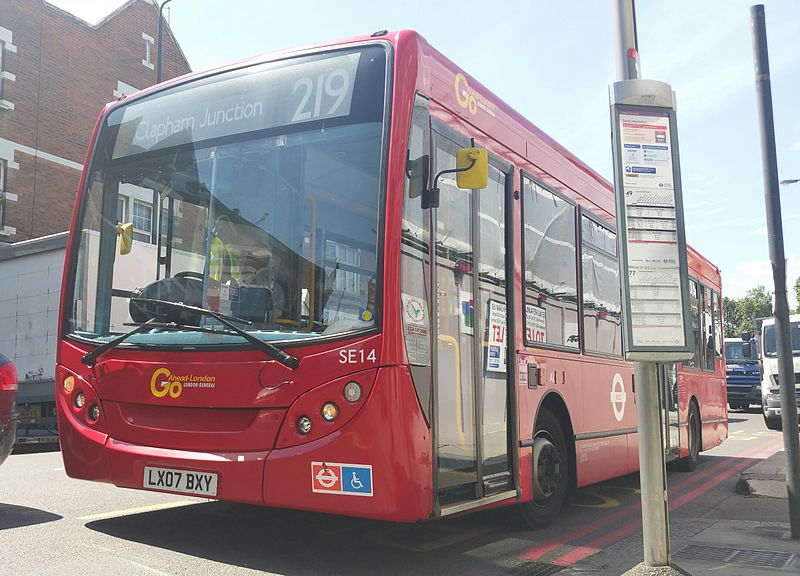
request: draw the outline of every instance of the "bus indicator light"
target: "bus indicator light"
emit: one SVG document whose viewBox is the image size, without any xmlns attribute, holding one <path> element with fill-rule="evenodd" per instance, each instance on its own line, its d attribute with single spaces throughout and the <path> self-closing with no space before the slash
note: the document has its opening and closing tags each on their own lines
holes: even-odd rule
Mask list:
<svg viewBox="0 0 800 576">
<path fill-rule="evenodd" d="M 100 414 L 100 410 L 98 405 L 94 404 L 90 408 L 88 412 L 88 419 L 92 422 L 96 422 L 99 418 Z"/>
<path fill-rule="evenodd" d="M 67 393 L 71 393 L 73 391 L 75 382 L 75 378 L 72 376 L 67 376 L 64 380 L 63 385 L 64 389 Z"/>
<path fill-rule="evenodd" d="M 297 429 L 301 434 L 306 435 L 310 433 L 312 428 L 312 423 L 310 419 L 306 416 L 301 416 L 297 422 Z"/>
<path fill-rule="evenodd" d="M 343 392 L 344 397 L 348 402 L 355 403 L 361 398 L 362 392 L 361 386 L 357 382 L 351 381 L 345 385 Z"/>
<path fill-rule="evenodd" d="M 331 402 L 326 402 L 322 409 L 322 416 L 326 421 L 331 422 L 335 420 L 339 416 L 339 411 L 338 407 L 335 403 Z"/>
</svg>

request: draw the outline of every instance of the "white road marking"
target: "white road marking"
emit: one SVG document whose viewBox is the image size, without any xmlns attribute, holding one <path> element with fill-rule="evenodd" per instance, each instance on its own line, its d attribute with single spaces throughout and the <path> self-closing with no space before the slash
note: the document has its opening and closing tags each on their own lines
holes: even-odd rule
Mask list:
<svg viewBox="0 0 800 576">
<path fill-rule="evenodd" d="M 113 511 L 105 513 L 96 514 L 79 517 L 77 519 L 86 522 L 123 516 L 141 513 L 161 510 L 202 503 L 198 500 L 180 500 L 182 501 L 171 502 L 160 504 L 131 508 Z"/>
</svg>

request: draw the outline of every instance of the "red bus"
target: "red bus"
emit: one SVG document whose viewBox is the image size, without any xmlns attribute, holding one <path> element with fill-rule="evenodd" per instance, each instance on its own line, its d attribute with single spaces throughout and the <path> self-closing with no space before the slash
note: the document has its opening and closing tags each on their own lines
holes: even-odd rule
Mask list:
<svg viewBox="0 0 800 576">
<path fill-rule="evenodd" d="M 612 186 L 411 31 L 384 33 L 260 57 L 161 84 L 107 106 L 98 118 L 77 196 L 65 265 L 56 386 L 63 459 L 69 476 L 137 488 L 264 505 L 399 521 L 417 521 L 486 507 L 516 504 L 533 527 L 553 520 L 572 489 L 639 469 L 632 365 L 624 361 Z M 693 469 L 699 452 L 719 444 L 728 434 L 721 335 L 719 270 L 692 250 L 692 308 L 698 347 L 693 363 L 661 367 L 666 446 L 671 458 Z M 488 151 L 487 185 L 459 188 L 458 157 L 473 148 Z"/>
</svg>

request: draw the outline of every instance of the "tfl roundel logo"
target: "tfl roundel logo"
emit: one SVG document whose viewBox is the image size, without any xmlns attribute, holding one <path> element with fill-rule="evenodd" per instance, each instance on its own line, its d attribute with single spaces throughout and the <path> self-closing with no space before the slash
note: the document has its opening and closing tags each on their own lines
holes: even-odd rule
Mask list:
<svg viewBox="0 0 800 576">
<path fill-rule="evenodd" d="M 334 463 L 312 462 L 312 492 L 319 493 L 346 495 L 373 496 L 372 483 L 372 465 L 366 465 Z"/>
</svg>

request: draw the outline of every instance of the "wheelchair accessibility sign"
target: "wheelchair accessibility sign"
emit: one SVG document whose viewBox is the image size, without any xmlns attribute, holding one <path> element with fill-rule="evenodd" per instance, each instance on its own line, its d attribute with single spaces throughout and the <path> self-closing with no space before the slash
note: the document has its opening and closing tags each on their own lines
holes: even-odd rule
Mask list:
<svg viewBox="0 0 800 576">
<path fill-rule="evenodd" d="M 312 492 L 317 493 L 369 496 L 373 496 L 372 483 L 372 465 L 312 462 Z"/>
</svg>

